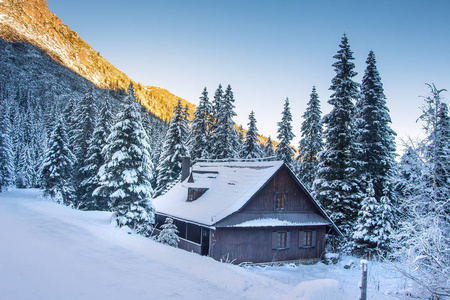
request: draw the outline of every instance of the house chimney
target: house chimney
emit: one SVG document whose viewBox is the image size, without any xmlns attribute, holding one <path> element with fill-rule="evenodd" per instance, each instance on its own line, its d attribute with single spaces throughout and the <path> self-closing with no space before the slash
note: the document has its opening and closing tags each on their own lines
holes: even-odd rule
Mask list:
<svg viewBox="0 0 450 300">
<path fill-rule="evenodd" d="M 188 156 L 184 157 L 182 157 L 182 168 L 181 181 L 183 181 L 189 176 L 190 172 L 190 157 Z"/>
</svg>

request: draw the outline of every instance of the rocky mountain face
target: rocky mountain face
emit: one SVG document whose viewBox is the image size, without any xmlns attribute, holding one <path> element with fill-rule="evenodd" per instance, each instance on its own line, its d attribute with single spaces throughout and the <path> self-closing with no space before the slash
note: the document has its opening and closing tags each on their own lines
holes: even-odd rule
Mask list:
<svg viewBox="0 0 450 300">
<path fill-rule="evenodd" d="M 9 42 L 25 42 L 34 45 L 43 51 L 53 59 L 103 89 L 126 90 L 131 80 L 128 76 L 116 68 L 102 57 L 99 53 L 92 48 L 75 32 L 71 30 L 69 26 L 63 24 L 61 20 L 49 10 L 46 0 L 0 0 L 0 37 Z M 170 120 L 174 106 L 179 98 L 163 88 L 148 86 L 143 86 L 134 82 L 137 98 L 146 108 L 156 116 L 166 121 Z M 188 105 L 191 115 L 196 106 L 182 99 L 183 105 Z"/>
</svg>

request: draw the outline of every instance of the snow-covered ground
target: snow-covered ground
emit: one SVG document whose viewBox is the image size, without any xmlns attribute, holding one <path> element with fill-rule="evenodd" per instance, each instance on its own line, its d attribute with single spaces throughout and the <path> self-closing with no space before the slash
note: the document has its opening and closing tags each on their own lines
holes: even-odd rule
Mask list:
<svg viewBox="0 0 450 300">
<path fill-rule="evenodd" d="M 351 269 L 343 269 L 343 263 L 331 266 L 320 264 L 306 266 L 262 267 L 249 267 L 245 268 L 217 262 L 212 259 L 163 245 L 141 236 L 133 235 L 114 227 L 110 222 L 111 212 L 82 212 L 41 199 L 39 190 L 16 190 L 0 194 L 0 299 L 26 299 L 158 299 L 298 299 L 305 300 L 334 299 L 358 299 L 360 271 L 358 260 Z M 399 299 L 385 293 L 394 291 L 400 281 L 380 264 L 369 263 L 369 299 Z"/>
</svg>

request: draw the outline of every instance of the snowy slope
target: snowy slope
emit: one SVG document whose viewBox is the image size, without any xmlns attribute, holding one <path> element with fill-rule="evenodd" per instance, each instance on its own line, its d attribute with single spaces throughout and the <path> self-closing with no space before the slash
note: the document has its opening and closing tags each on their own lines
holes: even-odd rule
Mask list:
<svg viewBox="0 0 450 300">
<path fill-rule="evenodd" d="M 0 194 L 0 299 L 172 299 L 301 299 L 305 300 L 320 299 L 356 299 L 358 292 L 357 286 L 359 270 L 340 271 L 334 279 L 332 271 L 322 274 L 328 268 L 324 265 L 263 269 L 253 268 L 249 270 L 228 264 L 220 263 L 209 258 L 166 246 L 137 235 L 130 235 L 110 225 L 110 212 L 83 212 L 40 199 L 41 192 L 37 190 L 17 190 Z M 305 272 L 310 273 L 308 267 L 316 268 L 316 278 L 305 276 Z M 389 299 L 380 293 L 368 299 Z"/>
</svg>

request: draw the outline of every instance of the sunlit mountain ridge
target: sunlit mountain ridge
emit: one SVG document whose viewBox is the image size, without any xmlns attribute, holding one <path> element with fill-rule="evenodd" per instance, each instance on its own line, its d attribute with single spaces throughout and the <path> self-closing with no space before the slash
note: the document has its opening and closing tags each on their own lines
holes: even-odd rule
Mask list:
<svg viewBox="0 0 450 300">
<path fill-rule="evenodd" d="M 125 91 L 130 82 L 134 83 L 138 101 L 156 116 L 168 122 L 172 115 L 173 108 L 176 104 L 178 99 L 182 100 L 183 105 L 188 105 L 191 115 L 195 109 L 194 105 L 162 88 L 151 86 L 144 86 L 135 82 L 124 73 L 116 68 L 85 42 L 76 32 L 71 30 L 69 26 L 63 24 L 62 20 L 49 10 L 46 0 L 2 0 L 0 4 L 0 37 L 9 42 L 25 42 L 35 45 L 56 61 L 87 79 L 99 87 L 116 90 L 121 89 Z"/>
</svg>

